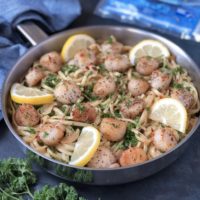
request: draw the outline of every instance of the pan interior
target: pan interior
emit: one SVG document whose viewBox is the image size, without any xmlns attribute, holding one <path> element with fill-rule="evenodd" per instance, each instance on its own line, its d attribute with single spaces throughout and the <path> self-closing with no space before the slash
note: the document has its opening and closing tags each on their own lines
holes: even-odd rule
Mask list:
<svg viewBox="0 0 200 200">
<path fill-rule="evenodd" d="M 12 69 L 9 74 L 5 82 L 3 91 L 2 102 L 2 107 L 5 121 L 9 128 L 18 140 L 24 145 L 32 151 L 33 151 L 29 146 L 25 144 L 15 131 L 9 119 L 8 113 L 7 113 L 9 93 L 11 87 L 13 83 L 19 81 L 19 78 L 24 76 L 27 71 L 31 66 L 34 61 L 38 59 L 42 55 L 53 50 L 60 51 L 63 45 L 67 38 L 73 34 L 82 33 L 88 34 L 96 39 L 100 38 L 105 39 L 109 37 L 107 36 L 114 35 L 117 39 L 117 40 L 125 44 L 132 45 L 133 46 L 142 40 L 147 39 L 155 39 L 160 41 L 167 46 L 172 54 L 176 57 L 177 63 L 186 68 L 192 78 L 195 85 L 200 95 L 200 71 L 197 66 L 187 54 L 179 47 L 177 45 L 162 37 L 152 33 L 136 29 L 126 27 L 104 26 L 93 26 L 91 27 L 86 27 L 69 30 L 55 35 L 49 38 L 38 45 L 30 49 L 16 64 Z M 183 143 L 191 136 L 198 125 L 188 134 L 189 135 L 178 144 L 176 148 L 178 148 Z M 43 157 L 54 162 L 64 165 L 67 165 L 52 159 L 46 158 L 46 157 L 34 151 L 34 152 Z M 152 160 L 147 162 L 154 161 Z M 165 156 L 165 154 L 162 155 Z"/>
</svg>

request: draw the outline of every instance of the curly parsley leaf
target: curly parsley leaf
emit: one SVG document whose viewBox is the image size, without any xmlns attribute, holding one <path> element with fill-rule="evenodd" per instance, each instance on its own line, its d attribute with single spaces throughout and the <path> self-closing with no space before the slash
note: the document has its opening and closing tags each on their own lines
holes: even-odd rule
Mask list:
<svg viewBox="0 0 200 200">
<path fill-rule="evenodd" d="M 57 186 L 53 187 L 47 186 L 49 185 L 44 186 L 41 190 L 34 193 L 34 200 L 39 200 L 43 199 L 48 200 L 55 200 L 59 199 L 68 200 L 86 200 L 82 197 L 79 197 L 79 196 L 77 192 L 74 187 L 66 185 L 67 184 L 62 183 Z"/>
<path fill-rule="evenodd" d="M 36 176 L 33 174 L 32 169 L 28 161 L 22 160 L 24 159 L 10 158 L 12 159 L 8 159 L 0 161 L 0 191 L 3 195 L 5 198 L 8 197 L 8 199 L 20 199 L 21 194 L 27 194 L 32 197 L 31 191 L 30 193 L 29 185 L 34 184 L 36 181 Z"/>
<path fill-rule="evenodd" d="M 36 177 L 34 173 L 32 172 L 32 168 L 30 164 L 27 160 L 16 158 L 11 158 L 9 159 L 1 160 L 0 163 L 0 199 L 3 200 L 23 200 L 27 195 L 31 198 L 28 199 L 39 200 L 55 200 L 59 199 L 68 200 L 86 200 L 82 197 L 79 197 L 78 193 L 77 192 L 73 186 L 69 186 L 65 184 L 61 183 L 60 185 L 53 187 L 51 187 L 47 185 L 45 186 L 39 191 L 34 192 L 34 196 L 31 192 L 30 189 L 30 185 L 36 183 Z"/>
</svg>

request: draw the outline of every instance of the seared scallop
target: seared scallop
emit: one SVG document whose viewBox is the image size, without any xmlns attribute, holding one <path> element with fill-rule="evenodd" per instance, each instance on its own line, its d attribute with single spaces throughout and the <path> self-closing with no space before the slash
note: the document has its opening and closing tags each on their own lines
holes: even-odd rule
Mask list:
<svg viewBox="0 0 200 200">
<path fill-rule="evenodd" d="M 112 167 L 112 165 L 116 162 L 116 158 L 115 157 L 109 148 L 102 146 L 100 147 L 99 147 L 97 151 L 94 155 L 93 157 L 88 164 L 88 167 L 95 168 L 108 168 Z"/>
<path fill-rule="evenodd" d="M 103 118 L 100 125 L 100 131 L 104 136 L 107 140 L 112 141 L 118 141 L 122 140 L 126 132 L 127 124 L 126 122 L 117 119 L 111 118 Z"/>
<path fill-rule="evenodd" d="M 146 93 L 149 88 L 150 85 L 149 84 L 146 80 L 142 79 L 138 79 L 134 78 L 136 79 L 131 79 L 128 84 L 128 89 L 129 91 L 134 97 L 139 96 L 142 94 Z"/>
<path fill-rule="evenodd" d="M 155 70 L 159 67 L 160 64 L 159 61 L 154 58 L 148 57 L 142 57 L 138 59 L 136 66 L 136 71 L 142 75 L 146 75 L 145 76 L 149 75 Z"/>
<path fill-rule="evenodd" d="M 93 92 L 95 95 L 101 98 L 107 97 L 109 95 L 115 92 L 116 88 L 116 84 L 113 78 L 109 77 L 106 77 L 99 79 L 95 85 L 94 84 Z"/>
<path fill-rule="evenodd" d="M 186 109 L 190 109 L 193 105 L 195 101 L 194 98 L 193 94 L 189 91 L 186 89 L 180 89 L 178 90 L 176 89 L 172 91 L 171 96 L 171 97 L 176 99 L 180 101 L 181 101 L 181 102 L 185 107 Z"/>
<path fill-rule="evenodd" d="M 156 130 L 155 131 L 153 137 L 153 143 L 157 149 L 163 152 L 169 151 L 171 149 L 176 146 L 177 142 L 176 138 L 173 132 L 176 131 L 170 128 L 160 128 Z"/>
<path fill-rule="evenodd" d="M 61 57 L 57 52 L 53 51 L 54 52 L 50 52 L 45 54 L 41 57 L 39 62 L 41 66 L 42 66 L 48 70 L 52 72 L 58 72 L 60 69 L 62 65 L 62 59 Z"/>
<path fill-rule="evenodd" d="M 125 150 L 121 155 L 119 161 L 121 166 L 123 167 L 127 166 L 141 163 L 147 160 L 147 156 L 144 150 L 138 147 L 130 147 L 130 148 Z"/>
<path fill-rule="evenodd" d="M 144 110 L 145 103 L 144 100 L 140 99 L 130 99 L 121 104 L 120 109 L 121 112 L 124 117 L 133 119 L 138 115 Z"/>
<path fill-rule="evenodd" d="M 168 88 L 170 84 L 172 79 L 172 75 L 166 72 L 163 72 L 159 70 L 154 71 L 151 75 L 151 79 L 150 81 L 151 87 L 162 91 Z"/>
<path fill-rule="evenodd" d="M 129 69 L 130 65 L 130 63 L 129 59 L 127 55 L 122 55 L 118 54 L 120 55 L 108 55 L 105 60 L 105 67 L 108 71 L 119 72 L 123 72 Z"/>
<path fill-rule="evenodd" d="M 120 43 L 115 41 L 114 43 L 114 41 L 111 43 L 107 43 L 109 42 L 104 43 L 101 45 L 101 49 L 103 54 L 117 54 L 121 53 L 123 49 L 123 45 Z"/>
<path fill-rule="evenodd" d="M 16 123 L 20 126 L 29 126 L 31 127 L 37 125 L 39 123 L 40 119 L 39 113 L 37 111 L 34 107 L 34 106 L 26 104 L 22 104 L 24 105 L 19 105 L 19 106 L 16 111 L 15 114 L 15 119 Z"/>
<path fill-rule="evenodd" d="M 79 87 L 74 83 L 70 81 L 63 81 L 61 82 L 55 87 L 54 94 L 57 100 L 58 101 L 65 104 L 69 104 L 76 103 L 76 102 L 81 96 L 81 91 Z"/>
<path fill-rule="evenodd" d="M 38 135 L 40 140 L 45 144 L 49 146 L 54 146 L 58 144 L 64 136 L 64 130 L 65 130 L 63 125 L 59 124 L 53 124 L 49 123 L 47 124 L 43 124 L 40 128 L 39 134 Z"/>
<path fill-rule="evenodd" d="M 95 64 L 96 61 L 96 57 L 93 51 L 86 49 L 82 49 L 76 53 L 74 57 L 74 64 L 81 68 L 86 67 L 91 64 Z"/>
<path fill-rule="evenodd" d="M 30 69 L 25 77 L 25 78 L 27 85 L 31 87 L 36 85 L 43 79 L 45 75 L 42 69 L 38 67 L 34 67 Z"/>
<path fill-rule="evenodd" d="M 84 122 L 88 122 L 93 123 L 95 121 L 97 114 L 95 108 L 89 103 L 83 103 L 78 105 L 77 105 L 73 108 L 72 112 L 73 120 L 78 121 Z"/>
</svg>

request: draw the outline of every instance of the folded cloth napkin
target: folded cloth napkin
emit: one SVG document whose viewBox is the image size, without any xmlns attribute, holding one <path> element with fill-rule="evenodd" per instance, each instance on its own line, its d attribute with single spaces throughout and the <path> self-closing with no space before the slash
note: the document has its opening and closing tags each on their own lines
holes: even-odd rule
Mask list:
<svg viewBox="0 0 200 200">
<path fill-rule="evenodd" d="M 8 0 L 0 0 L 0 96 L 1 94 L 3 82 L 7 73 L 17 60 L 21 56 L 25 53 L 27 49 L 26 45 L 22 43 L 22 41 L 19 37 L 14 30 L 15 26 L 20 23 L 28 20 L 35 21 L 41 24 L 47 28 L 49 32 L 53 32 L 58 31 L 63 29 L 80 14 L 81 10 L 79 0 L 27 0 Z M 2 114 L 0 110 L 0 121 L 2 118 Z M 1 111 L 1 104 L 0 109 Z"/>
</svg>

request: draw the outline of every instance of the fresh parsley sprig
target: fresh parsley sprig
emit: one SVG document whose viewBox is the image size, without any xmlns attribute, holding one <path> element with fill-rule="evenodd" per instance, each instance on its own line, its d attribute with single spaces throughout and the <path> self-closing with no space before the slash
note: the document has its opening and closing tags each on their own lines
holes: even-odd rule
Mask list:
<svg viewBox="0 0 200 200">
<path fill-rule="evenodd" d="M 30 186 L 36 183 L 36 175 L 33 173 L 32 168 L 30 164 L 27 160 L 23 159 L 15 158 L 11 158 L 9 159 L 1 160 L 0 163 L 0 194 L 1 200 L 23 200 L 23 198 L 28 197 L 33 200 L 56 200 L 60 199 L 67 200 L 85 200 L 85 198 L 79 196 L 77 192 L 73 186 L 69 186 L 65 184 L 61 183 L 60 185 L 54 187 L 47 185 L 46 185 L 40 190 L 33 193 L 31 191 Z"/>
</svg>

